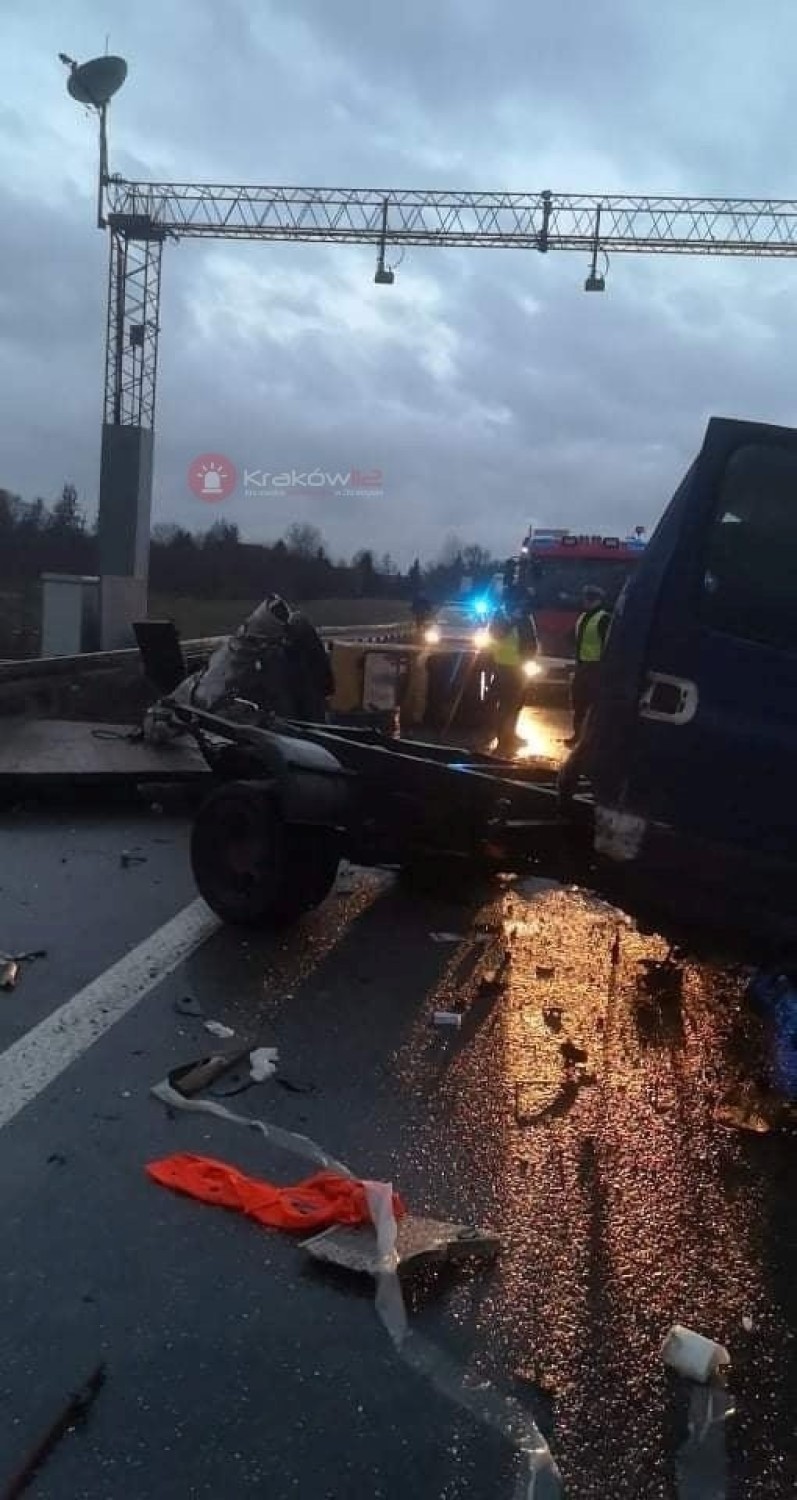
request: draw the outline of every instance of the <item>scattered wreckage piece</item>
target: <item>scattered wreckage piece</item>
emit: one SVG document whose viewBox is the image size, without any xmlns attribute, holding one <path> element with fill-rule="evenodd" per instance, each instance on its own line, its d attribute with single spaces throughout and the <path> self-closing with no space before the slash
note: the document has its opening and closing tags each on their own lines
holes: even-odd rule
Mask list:
<svg viewBox="0 0 797 1500">
<path fill-rule="evenodd" d="M 793 1133 L 797 1128 L 797 1109 L 774 1090 L 761 1087 L 747 1081 L 733 1087 L 721 1097 L 714 1107 L 713 1115 L 716 1123 L 725 1128 L 761 1135 L 782 1131 Z"/>
<path fill-rule="evenodd" d="M 425 1266 L 452 1263 L 471 1257 L 493 1259 L 500 1251 L 499 1235 L 487 1229 L 407 1214 L 397 1220 L 396 1250 L 399 1274 L 413 1272 Z M 316 1261 L 358 1274 L 368 1275 L 376 1279 L 382 1270 L 376 1231 L 371 1225 L 358 1228 L 337 1226 L 305 1240 L 300 1246 Z"/>
<path fill-rule="evenodd" d="M 235 1033 L 234 1029 L 224 1023 L 214 1020 L 206 1020 L 204 1023 L 204 1029 L 209 1033 L 219 1039 L 224 1040 L 234 1037 Z"/>
<path fill-rule="evenodd" d="M 184 1099 L 191 1099 L 211 1088 L 214 1083 L 232 1073 L 240 1072 L 241 1080 L 232 1079 L 234 1087 L 223 1092 L 222 1098 L 243 1092 L 249 1087 L 275 1077 L 279 1059 L 278 1048 L 269 1046 L 254 1047 L 250 1044 L 227 1053 L 219 1053 L 175 1068 L 168 1074 L 168 1082 L 171 1088 Z M 313 1091 L 311 1087 L 287 1079 L 278 1079 L 282 1086 L 291 1092 L 304 1093 Z M 222 1034 L 234 1035 L 229 1028 L 221 1027 Z M 206 1028 L 217 1027 L 221 1023 L 206 1023 Z"/>
<path fill-rule="evenodd" d="M 0 990 L 9 991 L 15 988 L 21 975 L 21 965 L 47 956 L 46 949 L 28 951 L 15 954 L 0 952 Z"/>
<path fill-rule="evenodd" d="M 175 1000 L 174 1005 L 174 1009 L 177 1014 L 187 1017 L 201 1019 L 205 1016 L 200 1003 L 194 996 L 184 996 Z"/>
<path fill-rule="evenodd" d="M 281 1185 L 248 1175 L 226 1162 L 192 1153 L 178 1152 L 159 1160 L 148 1162 L 145 1167 L 146 1174 L 158 1185 L 206 1204 L 239 1213 L 264 1227 L 296 1232 L 309 1228 L 326 1229 L 335 1224 L 369 1224 L 370 1214 L 366 1185 L 353 1177 L 326 1168 L 295 1184 Z M 392 1199 L 393 1211 L 399 1222 L 406 1212 L 402 1199 L 394 1193 Z"/>
<path fill-rule="evenodd" d="M 461 1029 L 463 1021 L 463 1013 L 460 1011 L 444 1010 L 435 1010 L 432 1014 L 431 1021 L 433 1026 L 440 1029 L 447 1028 Z"/>
<path fill-rule="evenodd" d="M 682 1325 L 673 1324 L 661 1349 L 661 1357 L 664 1363 L 685 1379 L 701 1383 L 705 1383 L 715 1378 L 730 1365 L 730 1355 L 724 1346 Z"/>
<path fill-rule="evenodd" d="M 249 1058 L 251 1049 L 247 1046 L 228 1053 L 215 1055 L 178 1066 L 168 1074 L 168 1083 L 175 1092 L 187 1100 L 193 1098 L 211 1086 L 214 1082 Z"/>
<path fill-rule="evenodd" d="M 19 965 L 14 959 L 9 959 L 5 961 L 0 969 L 0 990 L 9 991 L 15 988 L 18 981 L 19 973 Z"/>
</svg>

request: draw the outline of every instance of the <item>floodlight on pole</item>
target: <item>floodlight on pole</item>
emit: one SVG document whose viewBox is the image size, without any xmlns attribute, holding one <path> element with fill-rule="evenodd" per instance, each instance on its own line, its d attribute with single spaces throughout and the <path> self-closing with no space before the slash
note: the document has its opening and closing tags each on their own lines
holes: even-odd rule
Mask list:
<svg viewBox="0 0 797 1500">
<path fill-rule="evenodd" d="M 394 271 L 385 265 L 386 243 L 387 239 L 388 199 L 385 199 L 382 206 L 382 222 L 378 254 L 377 266 L 374 278 L 375 283 L 379 285 L 394 285 L 395 278 Z"/>
<path fill-rule="evenodd" d="M 588 292 L 603 292 L 605 288 L 605 276 L 598 273 L 597 264 L 598 256 L 601 252 L 600 237 L 600 231 L 602 204 L 598 203 L 596 210 L 595 224 L 592 249 L 592 260 L 589 274 L 585 282 L 584 290 Z"/>
<path fill-rule="evenodd" d="M 81 65 L 64 53 L 59 53 L 59 59 L 69 70 L 67 89 L 71 97 L 77 102 L 91 108 L 96 112 L 99 122 L 99 172 L 97 210 L 97 226 L 104 230 L 107 226 L 104 211 L 104 193 L 108 180 L 107 121 L 107 108 L 110 100 L 123 84 L 127 75 L 127 63 L 123 58 L 116 56 L 104 56 L 93 59 Z"/>
</svg>

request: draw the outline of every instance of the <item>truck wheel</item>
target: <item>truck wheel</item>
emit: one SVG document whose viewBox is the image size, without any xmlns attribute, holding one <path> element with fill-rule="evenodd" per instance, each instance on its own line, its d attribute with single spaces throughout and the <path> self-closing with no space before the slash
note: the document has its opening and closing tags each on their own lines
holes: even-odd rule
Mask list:
<svg viewBox="0 0 797 1500">
<path fill-rule="evenodd" d="M 196 817 L 191 836 L 191 864 L 197 887 L 210 908 L 228 924 L 257 927 L 286 925 L 322 902 L 334 883 L 339 859 L 336 834 L 327 828 L 284 824 L 276 806 L 270 782 L 233 781 L 216 789 L 208 797 Z"/>
</svg>

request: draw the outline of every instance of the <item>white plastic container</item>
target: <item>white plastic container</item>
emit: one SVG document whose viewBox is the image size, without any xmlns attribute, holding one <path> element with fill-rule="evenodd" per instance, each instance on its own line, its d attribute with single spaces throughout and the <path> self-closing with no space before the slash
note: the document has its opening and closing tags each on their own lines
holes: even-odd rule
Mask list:
<svg viewBox="0 0 797 1500">
<path fill-rule="evenodd" d="M 439 1028 L 448 1027 L 457 1029 L 461 1029 L 462 1023 L 462 1014 L 458 1012 L 444 1011 L 434 1011 L 432 1018 L 432 1022 L 434 1026 Z"/>
<path fill-rule="evenodd" d="M 686 1379 L 705 1384 L 730 1364 L 730 1356 L 723 1346 L 681 1325 L 672 1326 L 660 1352 L 664 1363 Z"/>
</svg>

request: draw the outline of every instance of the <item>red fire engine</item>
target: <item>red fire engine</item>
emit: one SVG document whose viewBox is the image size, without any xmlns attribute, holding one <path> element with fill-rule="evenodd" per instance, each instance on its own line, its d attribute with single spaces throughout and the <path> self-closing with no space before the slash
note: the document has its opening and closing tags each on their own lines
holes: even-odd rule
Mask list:
<svg viewBox="0 0 797 1500">
<path fill-rule="evenodd" d="M 604 592 L 607 608 L 612 609 L 627 579 L 638 563 L 645 547 L 642 528 L 628 537 L 578 534 L 565 530 L 531 530 L 522 544 L 520 556 L 509 561 L 505 576 L 506 594 L 527 598 L 535 619 L 542 656 L 561 662 L 573 661 L 575 624 L 583 607 L 582 592 L 586 585 L 599 586 Z"/>
</svg>

